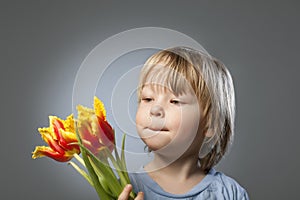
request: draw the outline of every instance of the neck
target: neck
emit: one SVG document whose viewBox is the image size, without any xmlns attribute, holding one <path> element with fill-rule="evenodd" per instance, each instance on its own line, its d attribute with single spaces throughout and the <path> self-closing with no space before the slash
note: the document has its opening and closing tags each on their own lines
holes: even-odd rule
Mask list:
<svg viewBox="0 0 300 200">
<path fill-rule="evenodd" d="M 162 174 L 169 177 L 175 177 L 178 179 L 184 180 L 189 179 L 189 177 L 193 176 L 196 174 L 201 175 L 205 175 L 205 174 L 201 169 L 198 164 L 198 157 L 194 155 L 185 156 L 181 156 L 181 157 L 172 162 L 172 160 L 168 159 L 164 156 L 155 153 L 153 161 L 152 160 L 149 164 L 145 166 L 145 170 L 150 173 L 153 174 Z"/>
</svg>

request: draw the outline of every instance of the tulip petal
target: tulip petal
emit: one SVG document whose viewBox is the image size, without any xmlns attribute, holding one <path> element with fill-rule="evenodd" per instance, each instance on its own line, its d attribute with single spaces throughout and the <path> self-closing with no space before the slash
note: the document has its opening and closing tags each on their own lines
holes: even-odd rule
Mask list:
<svg viewBox="0 0 300 200">
<path fill-rule="evenodd" d="M 50 127 L 44 127 L 42 128 L 38 128 L 38 130 L 40 133 L 43 139 L 44 140 L 45 140 L 43 136 L 43 134 L 49 134 L 51 138 L 55 139 L 53 140 L 58 140 L 58 139 L 56 135 L 53 131 L 54 130 Z"/>
<path fill-rule="evenodd" d="M 99 120 L 99 123 L 101 130 L 98 134 L 99 139 L 103 145 L 107 146 L 110 150 L 112 153 L 115 143 L 115 136 L 114 131 L 110 125 L 107 121 Z"/>
<path fill-rule="evenodd" d="M 74 151 L 79 154 L 80 153 L 80 149 L 78 145 L 78 141 L 75 133 L 65 131 L 61 129 L 60 128 L 60 132 L 61 134 L 65 140 L 63 142 L 59 141 L 59 145 L 63 147 L 65 150 L 70 151 Z"/>
<path fill-rule="evenodd" d="M 78 105 L 77 107 L 78 115 L 78 122 L 79 122 L 78 126 L 80 127 L 80 122 L 83 121 L 90 121 L 90 116 L 95 115 L 94 110 L 83 106 L 82 105 Z"/>
<path fill-rule="evenodd" d="M 81 140 L 83 145 L 96 155 L 98 155 L 98 153 L 101 149 L 104 146 L 99 142 L 99 138 L 96 135 L 92 134 L 92 130 L 91 125 L 86 122 L 82 122 L 81 125 L 82 126 L 78 129 Z"/>
<path fill-rule="evenodd" d="M 56 136 L 57 140 L 61 141 L 65 140 L 64 139 L 61 134 L 60 132 L 60 128 L 61 129 L 65 130 L 63 122 L 62 122 L 63 120 L 55 116 L 49 116 L 50 123 L 50 127 L 51 127 L 53 132 Z"/>
<path fill-rule="evenodd" d="M 100 135 L 98 134 L 102 132 L 102 131 L 98 121 L 98 117 L 95 115 L 91 116 L 90 117 L 92 132 L 93 135 Z"/>
<path fill-rule="evenodd" d="M 50 126 L 53 130 L 53 131 L 56 135 L 57 139 L 60 140 L 60 136 L 61 137 L 59 133 L 59 129 L 61 129 L 65 130 L 64 125 L 62 121 L 63 120 L 55 116 L 49 116 Z"/>
<path fill-rule="evenodd" d="M 74 146 L 68 144 L 77 141 L 76 134 L 73 132 L 69 132 L 76 129 L 74 129 L 74 123 L 73 116 L 71 113 L 66 120 L 63 120 L 55 116 L 51 116 L 49 117 L 50 121 L 50 128 L 52 128 L 52 130 L 56 137 L 60 147 L 67 151 L 73 150 Z M 79 151 L 79 147 L 77 145 L 76 149 Z"/>
<path fill-rule="evenodd" d="M 58 141 L 58 140 L 52 137 L 54 135 L 52 131 L 50 129 L 44 128 L 39 128 L 38 130 L 40 133 L 43 139 L 53 150 L 53 151 L 57 152 L 62 155 L 64 154 L 65 150 L 59 145 L 57 141 Z"/>
<path fill-rule="evenodd" d="M 73 132 L 66 131 L 62 129 L 60 129 L 61 136 L 64 138 L 67 143 L 70 143 L 77 142 L 77 138 L 75 133 Z"/>
<path fill-rule="evenodd" d="M 73 114 L 70 114 L 65 121 L 55 116 L 49 116 L 49 121 L 50 125 L 49 127 L 39 128 L 38 130 L 40 133 L 42 138 L 50 147 L 42 146 L 37 147 L 33 153 L 32 158 L 36 158 L 44 156 L 47 156 L 56 160 L 60 162 L 64 162 L 68 161 L 73 158 L 74 153 L 80 154 L 80 149 L 76 135 L 74 126 L 75 127 L 74 123 Z"/>
<path fill-rule="evenodd" d="M 94 110 L 96 115 L 103 120 L 107 121 L 106 120 L 106 111 L 103 103 L 100 99 L 95 96 L 94 99 Z"/>
<path fill-rule="evenodd" d="M 73 156 L 70 156 L 56 152 L 50 147 L 42 146 L 37 146 L 32 154 L 32 158 L 34 159 L 46 156 L 51 158 L 57 161 L 61 162 L 65 162 L 69 161 L 72 157 Z"/>
<path fill-rule="evenodd" d="M 65 131 L 69 132 L 74 133 L 74 134 L 76 138 L 75 129 L 75 123 L 74 119 L 73 114 L 70 114 L 67 118 L 67 119 L 63 121 L 64 127 L 65 127 Z"/>
</svg>

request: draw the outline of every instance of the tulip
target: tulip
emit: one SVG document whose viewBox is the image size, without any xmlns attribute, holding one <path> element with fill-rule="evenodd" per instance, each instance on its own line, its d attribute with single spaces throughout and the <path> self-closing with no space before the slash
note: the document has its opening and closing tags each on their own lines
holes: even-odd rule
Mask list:
<svg viewBox="0 0 300 200">
<path fill-rule="evenodd" d="M 66 121 L 54 116 L 49 116 L 50 126 L 45 128 L 39 128 L 38 131 L 40 132 L 42 139 L 50 146 L 37 146 L 32 154 L 32 158 L 34 159 L 45 156 L 53 159 L 60 162 L 66 162 L 72 159 L 74 154 L 79 154 L 80 150 L 74 127 L 74 120 L 72 114 L 67 117 Z"/>
<path fill-rule="evenodd" d="M 121 157 L 117 152 L 115 144 L 115 137 L 114 130 L 107 121 L 104 105 L 97 97 L 94 97 L 94 108 L 92 109 L 79 105 L 77 106 L 78 116 L 76 120 L 76 129 L 74 121 L 73 115 L 68 116 L 66 120 L 59 119 L 58 117 L 50 116 L 50 126 L 46 128 L 40 128 L 38 129 L 43 139 L 49 146 L 38 146 L 33 153 L 32 158 L 36 158 L 46 156 L 60 162 L 64 162 L 69 161 L 69 164 L 85 178 L 95 189 L 99 197 L 104 200 L 117 199 L 123 189 L 130 181 L 126 168 L 124 149 L 125 143 L 125 134 L 122 141 Z M 70 161 L 73 156 L 85 169 L 83 169 L 74 162 Z M 131 191 L 129 199 L 134 199 L 135 194 Z M 115 171 L 110 167 L 109 160 L 113 164 Z M 112 151 L 115 151 L 115 157 L 113 156 Z M 77 154 L 81 153 L 82 158 Z M 117 171 L 118 178 L 115 173 Z"/>
<path fill-rule="evenodd" d="M 101 157 L 100 151 L 107 147 L 111 152 L 114 150 L 115 140 L 114 130 L 106 120 L 106 113 L 104 105 L 97 97 L 94 97 L 94 109 L 89 108 L 79 105 L 77 106 L 78 116 L 77 126 L 81 140 L 82 140 L 82 144 L 94 154 L 98 157 Z"/>
</svg>

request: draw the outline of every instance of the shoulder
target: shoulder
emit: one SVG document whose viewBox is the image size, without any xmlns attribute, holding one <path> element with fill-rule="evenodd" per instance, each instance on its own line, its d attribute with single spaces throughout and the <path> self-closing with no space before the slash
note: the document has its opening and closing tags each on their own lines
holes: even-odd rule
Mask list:
<svg viewBox="0 0 300 200">
<path fill-rule="evenodd" d="M 246 191 L 237 181 L 221 172 L 211 169 L 204 179 L 187 193 L 180 195 L 171 194 L 166 192 L 153 180 L 143 171 L 140 173 L 131 173 L 129 174 L 133 188 L 135 192 L 143 191 L 145 199 L 207 199 L 214 199 L 237 200 L 250 200 Z"/>
<path fill-rule="evenodd" d="M 249 200 L 249 197 L 247 193 L 247 192 L 237 181 L 221 172 L 215 171 L 213 168 L 212 171 L 214 181 L 212 181 L 211 186 L 212 187 L 216 187 L 222 190 L 223 195 L 228 197 L 228 199 Z"/>
</svg>

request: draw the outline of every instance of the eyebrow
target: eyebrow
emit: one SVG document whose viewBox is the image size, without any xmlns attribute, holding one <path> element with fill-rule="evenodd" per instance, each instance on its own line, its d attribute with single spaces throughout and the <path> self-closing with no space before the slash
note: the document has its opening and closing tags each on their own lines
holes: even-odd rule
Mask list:
<svg viewBox="0 0 300 200">
<path fill-rule="evenodd" d="M 178 98 L 184 96 L 192 96 L 194 95 L 189 92 L 190 91 L 183 90 L 182 92 L 178 93 L 176 93 L 171 89 L 168 90 L 168 88 L 164 87 L 164 89 L 156 89 L 159 87 L 148 86 L 146 87 L 145 85 L 141 91 L 141 95 L 144 95 L 144 93 L 150 93 L 150 95 L 157 93 L 161 93 L 161 92 L 165 93 L 169 93 L 173 95 Z"/>
</svg>

